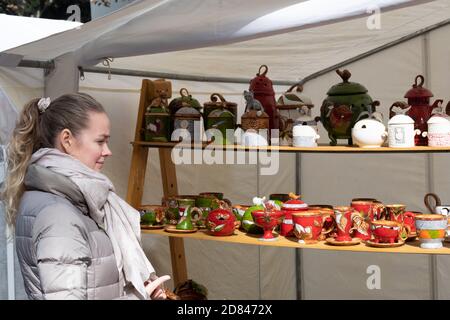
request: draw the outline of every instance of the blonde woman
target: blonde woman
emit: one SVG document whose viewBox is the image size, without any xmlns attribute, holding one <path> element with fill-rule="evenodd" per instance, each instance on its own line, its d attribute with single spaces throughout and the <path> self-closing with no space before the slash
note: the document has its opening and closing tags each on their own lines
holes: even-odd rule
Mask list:
<svg viewBox="0 0 450 320">
<path fill-rule="evenodd" d="M 166 295 L 161 285 L 169 276 L 157 277 L 152 266 L 140 246 L 140 214 L 117 195 L 111 181 L 100 172 L 106 159 L 112 154 L 108 146 L 110 134 L 110 122 L 102 106 L 88 94 L 65 94 L 51 102 L 49 98 L 34 99 L 25 105 L 8 148 L 8 169 L 3 196 L 5 201 L 7 222 L 11 227 L 15 226 L 16 246 L 26 291 L 30 299 L 165 299 Z"/>
</svg>

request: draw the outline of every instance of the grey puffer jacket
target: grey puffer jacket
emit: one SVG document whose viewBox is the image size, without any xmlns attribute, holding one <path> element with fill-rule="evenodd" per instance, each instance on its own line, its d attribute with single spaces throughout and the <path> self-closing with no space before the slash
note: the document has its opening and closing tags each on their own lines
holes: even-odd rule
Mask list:
<svg viewBox="0 0 450 320">
<path fill-rule="evenodd" d="M 124 292 L 123 282 L 119 280 L 119 274 L 111 242 L 104 230 L 97 225 L 89 216 L 84 198 L 76 185 L 67 178 L 39 165 L 30 165 L 25 178 L 26 191 L 21 199 L 16 222 L 16 247 L 27 294 L 30 299 L 131 299 Z"/>
</svg>

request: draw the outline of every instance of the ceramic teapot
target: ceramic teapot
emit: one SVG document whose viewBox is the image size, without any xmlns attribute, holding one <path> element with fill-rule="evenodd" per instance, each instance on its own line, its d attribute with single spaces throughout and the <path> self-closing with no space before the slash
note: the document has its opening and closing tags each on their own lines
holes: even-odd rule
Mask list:
<svg viewBox="0 0 450 320">
<path fill-rule="evenodd" d="M 435 108 L 432 112 L 433 115 L 428 119 L 427 124 L 428 130 L 426 133 L 428 140 L 428 146 L 437 147 L 445 147 L 450 146 L 450 118 L 447 114 L 443 113 L 442 108 Z"/>
<path fill-rule="evenodd" d="M 352 145 L 351 129 L 352 129 L 361 112 L 368 111 L 368 108 L 373 104 L 372 98 L 367 94 L 368 90 L 361 84 L 354 82 L 348 82 L 352 74 L 347 70 L 336 70 L 337 74 L 342 78 L 342 82 L 331 87 L 327 93 L 328 97 L 323 101 L 320 112 L 321 116 L 321 121 L 328 132 L 330 140 L 330 145 L 337 145 L 337 139 L 348 139 L 348 144 Z M 375 111 L 375 106 L 372 106 L 372 110 Z"/>
<path fill-rule="evenodd" d="M 395 102 L 390 108 L 390 114 L 389 112 L 390 119 L 388 122 L 388 133 L 389 147 L 396 148 L 409 148 L 414 147 L 415 143 L 415 135 L 421 134 L 420 130 L 414 130 L 414 120 L 409 116 L 405 114 L 411 107 L 403 102 Z"/>
<path fill-rule="evenodd" d="M 382 114 L 377 112 L 375 113 L 369 113 L 369 118 L 357 121 L 352 130 L 352 138 L 354 143 L 360 147 L 365 148 L 370 148 L 379 147 L 383 144 L 386 139 L 388 135 L 386 128 L 382 121 Z M 360 117 L 368 113 L 363 111 L 360 115 Z"/>
</svg>

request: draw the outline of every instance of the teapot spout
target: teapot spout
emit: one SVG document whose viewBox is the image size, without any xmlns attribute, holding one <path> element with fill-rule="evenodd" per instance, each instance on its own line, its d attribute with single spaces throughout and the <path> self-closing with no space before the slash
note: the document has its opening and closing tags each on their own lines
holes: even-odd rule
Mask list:
<svg viewBox="0 0 450 320">
<path fill-rule="evenodd" d="M 441 103 L 442 105 L 443 101 L 442 99 L 439 99 L 435 100 L 435 101 L 431 107 L 431 110 L 437 109 L 438 110 L 442 108 Z M 448 105 L 447 106 L 448 108 Z"/>
</svg>

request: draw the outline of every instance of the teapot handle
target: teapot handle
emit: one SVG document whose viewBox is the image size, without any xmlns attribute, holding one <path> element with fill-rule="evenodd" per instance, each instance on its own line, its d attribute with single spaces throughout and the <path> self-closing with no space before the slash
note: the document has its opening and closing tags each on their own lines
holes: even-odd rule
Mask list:
<svg viewBox="0 0 450 320">
<path fill-rule="evenodd" d="M 217 93 L 212 93 L 210 97 L 211 101 L 216 102 L 217 100 L 217 98 L 219 98 L 221 102 L 225 103 L 226 102 L 227 102 L 223 96 L 221 94 Z"/>
<path fill-rule="evenodd" d="M 180 91 L 180 95 L 183 97 L 189 97 L 189 93 L 187 89 L 185 88 L 181 88 Z"/>
<path fill-rule="evenodd" d="M 446 107 L 445 112 L 446 114 L 450 116 L 450 101 L 449 101 Z"/>
<path fill-rule="evenodd" d="M 391 117 L 395 116 L 395 112 L 391 110 L 394 108 L 392 107 L 398 107 L 402 109 L 405 109 L 409 107 L 405 102 L 401 101 L 397 101 L 393 103 L 389 109 L 389 118 L 393 118 Z"/>
<path fill-rule="evenodd" d="M 258 71 L 257 76 L 265 76 L 267 74 L 268 70 L 268 69 L 267 65 L 261 65 Z M 264 68 L 265 68 L 265 70 L 261 75 L 261 69 Z"/>
<path fill-rule="evenodd" d="M 427 193 L 424 197 L 424 203 L 427 208 L 430 212 L 430 213 L 434 213 L 436 207 L 441 205 L 441 203 L 440 199 L 436 194 L 432 193 Z M 433 198 L 435 202 L 435 204 L 434 209 L 431 205 L 430 202 L 431 198 Z"/>
<path fill-rule="evenodd" d="M 424 83 L 424 76 L 422 75 L 417 75 L 415 78 L 415 82 L 413 86 L 414 87 L 422 87 Z M 420 79 L 420 83 L 418 85 L 417 80 Z"/>
</svg>

